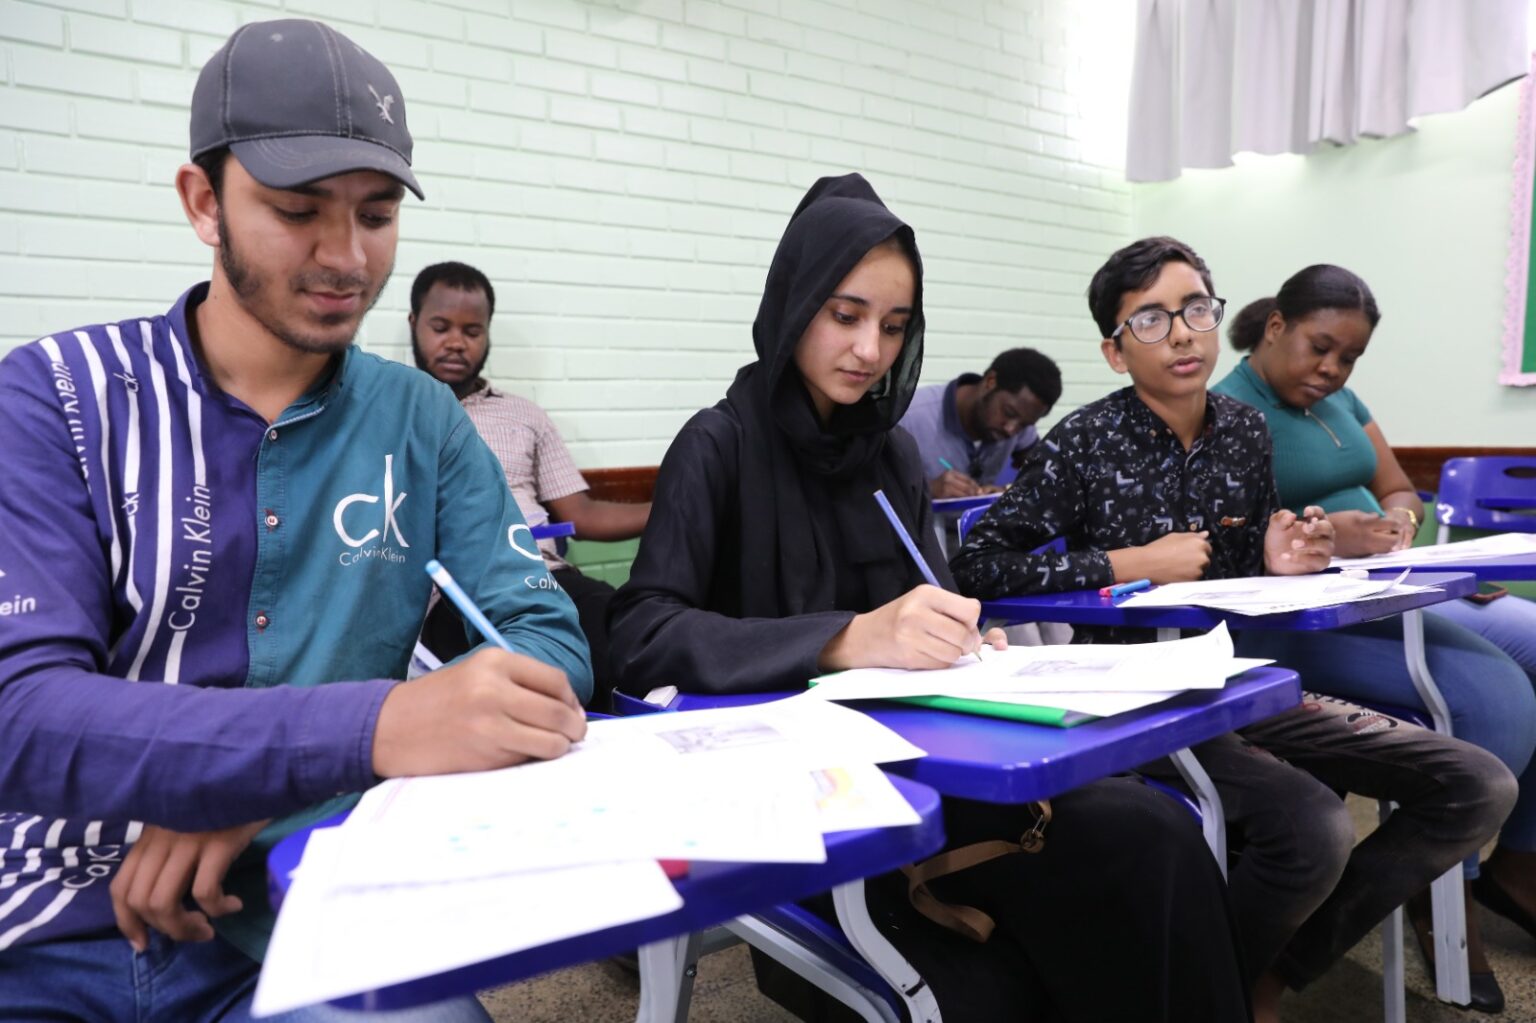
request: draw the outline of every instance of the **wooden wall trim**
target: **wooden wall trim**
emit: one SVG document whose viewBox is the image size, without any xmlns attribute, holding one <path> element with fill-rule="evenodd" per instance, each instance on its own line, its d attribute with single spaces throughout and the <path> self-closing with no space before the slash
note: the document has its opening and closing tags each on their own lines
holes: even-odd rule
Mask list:
<svg viewBox="0 0 1536 1023">
<path fill-rule="evenodd" d="M 1434 492 L 1438 489 L 1442 466 L 1449 458 L 1482 456 L 1490 455 L 1536 457 L 1536 447 L 1394 447 L 1393 451 L 1404 470 L 1418 489 Z"/>
<path fill-rule="evenodd" d="M 659 466 L 642 466 L 583 470 L 582 474 L 590 488 L 590 496 L 596 500 L 611 501 L 623 503 L 645 503 L 651 501 Z"/>
<path fill-rule="evenodd" d="M 1402 467 L 1417 488 L 1431 492 L 1438 488 L 1441 469 L 1445 461 L 1451 458 L 1487 455 L 1523 456 L 1536 457 L 1536 447 L 1492 447 L 1404 446 L 1393 449 Z M 658 469 L 657 465 L 584 470 L 583 475 L 591 488 L 591 495 L 594 499 L 627 503 L 642 503 L 651 501 Z"/>
</svg>

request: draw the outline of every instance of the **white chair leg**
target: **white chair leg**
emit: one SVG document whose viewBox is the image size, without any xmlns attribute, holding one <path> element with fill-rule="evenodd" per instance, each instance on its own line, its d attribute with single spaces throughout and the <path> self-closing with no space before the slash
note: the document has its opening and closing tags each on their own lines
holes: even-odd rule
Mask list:
<svg viewBox="0 0 1536 1023">
<path fill-rule="evenodd" d="M 905 1003 L 912 1023 L 941 1023 L 941 1013 L 932 990 L 921 976 L 876 928 L 869 914 L 864 892 L 863 879 L 835 887 L 832 893 L 839 924 L 852 945 L 881 977 L 896 990 Z"/>
<path fill-rule="evenodd" d="M 1432 884 L 1433 927 L 1435 938 L 1436 993 L 1439 1000 L 1465 1006 L 1470 1000 L 1470 979 L 1466 948 L 1466 920 L 1461 866 L 1457 864 Z M 1425 651 L 1422 610 L 1404 612 L 1402 617 L 1407 668 L 1415 688 L 1431 717 L 1436 731 L 1449 736 L 1453 734 L 1450 711 L 1429 670 Z"/>
<path fill-rule="evenodd" d="M 742 916 L 724 925 L 735 935 L 854 1011 L 867 1023 L 899 1023 L 896 1014 L 880 994 L 870 990 L 853 979 L 840 968 L 794 938 L 757 917 Z"/>
<path fill-rule="evenodd" d="M 1189 749 L 1185 748 L 1171 753 L 1170 758 L 1195 797 L 1201 812 L 1204 837 L 1224 878 L 1227 874 L 1227 849 L 1223 808 L 1220 797 L 1210 777 Z"/>
<path fill-rule="evenodd" d="M 700 944 L 700 935 L 695 932 L 641 946 L 638 953 L 641 987 L 639 1004 L 636 1019 L 637 1023 L 685 1023 L 688 1015 Z"/>
<path fill-rule="evenodd" d="M 1398 907 L 1382 922 L 1382 970 L 1384 1015 L 1385 1023 L 1405 1023 L 1406 1013 L 1404 955 L 1404 925 L 1405 913 L 1402 907 Z M 1379 804 L 1379 821 L 1384 822 L 1394 809 L 1393 804 L 1384 801 Z"/>
</svg>

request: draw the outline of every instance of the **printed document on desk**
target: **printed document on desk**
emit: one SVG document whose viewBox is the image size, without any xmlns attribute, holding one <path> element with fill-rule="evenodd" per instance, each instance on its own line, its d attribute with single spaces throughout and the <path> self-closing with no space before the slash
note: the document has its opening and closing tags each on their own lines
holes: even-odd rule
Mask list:
<svg viewBox="0 0 1536 1023">
<path fill-rule="evenodd" d="M 794 697 L 741 707 L 644 715 L 591 722 L 581 748 L 611 755 L 626 764 L 657 758 L 689 762 L 689 767 L 702 772 L 730 762 L 798 765 L 807 769 L 844 766 L 849 763 L 875 764 L 911 760 L 926 753 L 893 731 L 861 713 L 803 694 Z"/>
<path fill-rule="evenodd" d="M 975 698 L 993 702 L 1062 709 L 1095 717 L 1107 717 L 1160 703 L 1188 690 L 1182 689 L 1169 691 L 1088 692 L 1033 692 L 1026 694 L 994 694 L 980 695 Z M 1228 679 L 1252 669 L 1270 664 L 1271 660 L 1244 658 L 1232 658 L 1226 670 Z"/>
<path fill-rule="evenodd" d="M 282 908 L 255 992 L 254 1016 L 262 1017 L 447 971 L 547 943 L 671 912 L 681 907 L 682 900 L 654 861 L 615 862 L 454 883 L 376 887 L 360 890 L 342 884 L 358 865 L 335 828 L 314 831 Z"/>
<path fill-rule="evenodd" d="M 818 678 L 807 696 L 827 700 L 887 699 L 926 696 L 948 696 L 989 700 L 1004 696 L 1019 697 L 1011 702 L 1055 707 L 1034 698 L 1042 694 L 1155 693 L 1155 702 L 1181 690 L 1221 688 L 1233 671 L 1233 643 L 1224 623 L 1203 636 L 1162 643 L 1013 647 L 1003 652 L 985 648 L 980 656 L 967 656 L 950 668 L 933 670 L 854 669 Z"/>
<path fill-rule="evenodd" d="M 1437 565 L 1491 559 L 1526 556 L 1536 557 L 1536 534 L 1504 533 L 1453 543 L 1409 548 L 1399 551 L 1358 558 L 1334 558 L 1329 567 L 1342 569 L 1355 568 L 1374 570 L 1404 567 L 1433 568 Z"/>
<path fill-rule="evenodd" d="M 620 764 L 576 751 L 555 761 L 531 763 L 496 771 L 390 780 L 367 792 L 339 831 L 355 865 L 347 882 L 356 887 L 472 879 L 613 860 L 666 859 L 818 863 L 826 860 L 814 778 L 806 768 L 752 762 L 688 769 L 676 764 Z"/>
<path fill-rule="evenodd" d="M 1424 592 L 1431 587 L 1403 585 L 1406 571 L 1393 580 L 1356 579 L 1335 574 L 1318 574 L 1298 576 L 1264 576 L 1165 584 L 1136 594 L 1117 605 L 1124 608 L 1197 606 L 1249 615 L 1260 615 L 1291 612 L 1367 600 L 1392 594 Z"/>
</svg>

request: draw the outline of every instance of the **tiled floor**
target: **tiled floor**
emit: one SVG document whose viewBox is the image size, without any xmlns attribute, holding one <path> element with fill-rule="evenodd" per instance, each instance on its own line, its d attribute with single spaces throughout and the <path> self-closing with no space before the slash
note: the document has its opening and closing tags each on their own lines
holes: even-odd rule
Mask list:
<svg viewBox="0 0 1536 1023">
<path fill-rule="evenodd" d="M 591 964 L 489 992 L 481 997 L 496 1020 L 506 1023 L 594 1023 L 634 1019 L 639 987 L 633 975 L 607 963 Z M 1503 1023 L 1536 1023 L 1536 943 L 1517 927 L 1478 908 L 1489 955 L 1508 1002 L 1501 1017 L 1484 1017 L 1439 1003 L 1433 998 L 1433 984 L 1410 937 L 1406 963 L 1408 983 L 1408 1021 L 1414 1023 L 1474 1023 L 1481 1019 Z M 1373 933 L 1321 981 L 1302 994 L 1289 996 L 1283 1006 L 1285 1023 L 1364 1023 L 1381 1018 L 1380 937 Z M 691 1023 L 793 1023 L 795 1018 L 757 993 L 746 948 L 736 947 L 702 959 L 690 1016 Z M 1354 809 L 1363 830 L 1374 821 L 1374 807 L 1361 802 Z"/>
</svg>

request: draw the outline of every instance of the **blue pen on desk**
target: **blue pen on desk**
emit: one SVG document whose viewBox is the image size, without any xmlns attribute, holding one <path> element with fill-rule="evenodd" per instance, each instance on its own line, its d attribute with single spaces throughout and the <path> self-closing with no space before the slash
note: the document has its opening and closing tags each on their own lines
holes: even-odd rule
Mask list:
<svg viewBox="0 0 1536 1023">
<path fill-rule="evenodd" d="M 1152 584 L 1149 579 L 1141 579 L 1135 581 L 1104 587 L 1099 590 L 1099 595 L 1113 598 L 1151 588 Z"/>
<path fill-rule="evenodd" d="M 509 652 L 515 652 L 511 645 L 476 606 L 439 561 L 435 559 L 427 561 L 425 570 L 446 598 L 450 600 L 466 621 L 474 625 L 487 641 Z"/>
<path fill-rule="evenodd" d="M 874 496 L 898 537 L 905 547 L 927 583 L 938 588 L 942 588 L 939 582 L 895 512 L 883 490 L 876 490 Z"/>
</svg>

